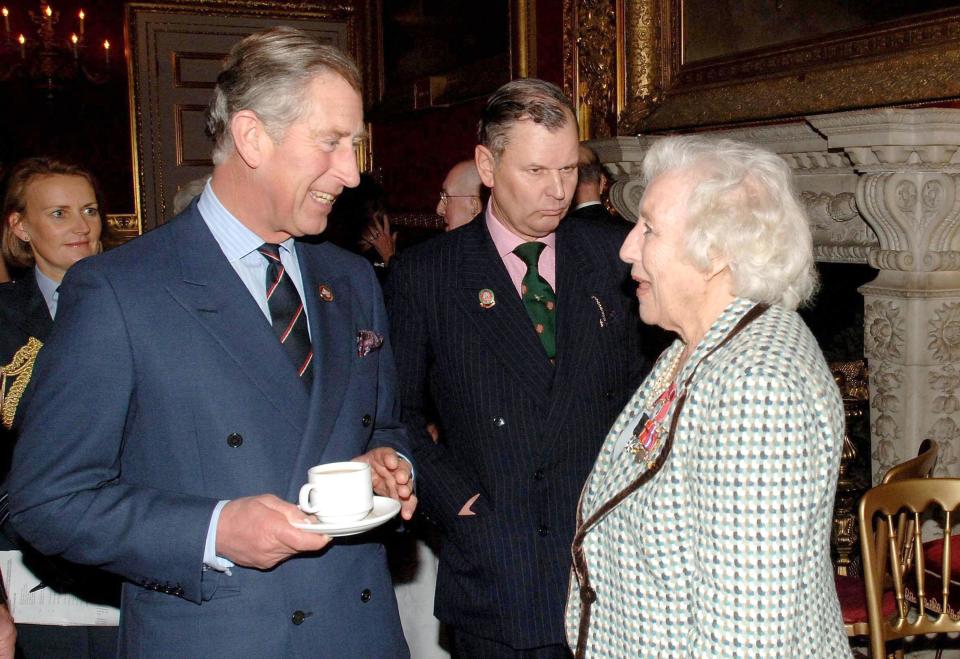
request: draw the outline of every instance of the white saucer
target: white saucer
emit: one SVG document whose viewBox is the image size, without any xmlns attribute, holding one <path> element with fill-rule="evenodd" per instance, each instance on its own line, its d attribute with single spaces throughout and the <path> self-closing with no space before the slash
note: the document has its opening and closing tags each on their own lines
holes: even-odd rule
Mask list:
<svg viewBox="0 0 960 659">
<path fill-rule="evenodd" d="M 327 523 L 323 522 L 311 523 L 293 523 L 294 527 L 310 532 L 324 534 L 333 537 L 340 537 L 358 534 L 379 526 L 395 516 L 401 509 L 400 502 L 388 497 L 374 496 L 373 508 L 367 516 L 359 520 L 348 522 L 341 522 Z"/>
</svg>

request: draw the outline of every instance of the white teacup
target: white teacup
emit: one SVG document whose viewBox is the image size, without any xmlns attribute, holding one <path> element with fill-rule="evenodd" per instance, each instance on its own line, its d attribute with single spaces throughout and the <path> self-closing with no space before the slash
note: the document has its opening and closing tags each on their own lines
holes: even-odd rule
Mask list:
<svg viewBox="0 0 960 659">
<path fill-rule="evenodd" d="M 299 495 L 299 507 L 304 512 L 316 515 L 321 522 L 334 523 L 357 521 L 367 516 L 373 507 L 373 496 L 371 470 L 367 462 L 332 462 L 315 466 L 308 470 L 308 482 L 302 486 Z"/>
</svg>

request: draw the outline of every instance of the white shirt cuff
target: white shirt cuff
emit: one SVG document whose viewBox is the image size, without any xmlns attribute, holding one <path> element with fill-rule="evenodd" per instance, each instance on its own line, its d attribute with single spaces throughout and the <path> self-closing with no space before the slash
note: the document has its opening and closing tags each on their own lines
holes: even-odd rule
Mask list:
<svg viewBox="0 0 960 659">
<path fill-rule="evenodd" d="M 223 508 L 230 500 L 221 500 L 217 505 L 212 512 L 211 519 L 206 538 L 204 551 L 203 562 L 205 569 L 210 569 L 227 574 L 229 577 L 231 574 L 230 568 L 235 566 L 232 562 L 216 555 L 216 541 L 217 529 L 219 518 Z"/>
</svg>

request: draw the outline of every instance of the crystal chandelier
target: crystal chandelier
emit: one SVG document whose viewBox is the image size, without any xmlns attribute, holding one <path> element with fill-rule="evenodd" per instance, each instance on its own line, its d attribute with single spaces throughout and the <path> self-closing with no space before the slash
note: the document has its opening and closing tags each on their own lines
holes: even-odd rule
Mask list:
<svg viewBox="0 0 960 659">
<path fill-rule="evenodd" d="M 17 17 L 5 6 L 0 9 L 3 22 L 3 34 L 0 43 L 0 82 L 17 78 L 31 81 L 46 90 L 48 98 L 52 98 L 55 90 L 67 83 L 84 80 L 98 84 L 108 81 L 111 43 L 107 40 L 95 45 L 89 43 L 85 33 L 86 14 L 81 7 L 75 17 L 74 31 L 60 32 L 58 27 L 61 21 L 60 11 L 56 10 L 45 0 L 39 0 L 39 13 L 29 9 L 26 16 Z M 12 22 L 16 29 L 11 29 Z"/>
</svg>

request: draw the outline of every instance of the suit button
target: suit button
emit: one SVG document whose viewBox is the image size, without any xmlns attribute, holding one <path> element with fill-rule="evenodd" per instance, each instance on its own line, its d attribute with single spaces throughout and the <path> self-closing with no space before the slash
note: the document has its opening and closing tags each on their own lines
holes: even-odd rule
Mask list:
<svg viewBox="0 0 960 659">
<path fill-rule="evenodd" d="M 550 530 L 548 526 L 544 525 L 543 525 L 539 527 L 538 526 L 537 532 L 540 536 L 544 536 L 548 535 Z"/>
<path fill-rule="evenodd" d="M 297 610 L 293 612 L 291 619 L 294 625 L 300 625 L 305 621 L 306 615 L 303 611 Z"/>
<path fill-rule="evenodd" d="M 608 400 L 612 400 L 614 396 L 613 392 L 611 391 L 608 391 L 604 392 L 604 397 Z"/>
<path fill-rule="evenodd" d="M 544 472 L 542 469 L 538 469 L 534 472 L 533 477 L 535 481 L 542 481 L 544 478 Z"/>
<path fill-rule="evenodd" d="M 372 596 L 372 592 L 368 589 L 364 589 L 360 594 L 360 598 L 363 603 L 369 602 Z"/>
<path fill-rule="evenodd" d="M 361 420 L 363 427 L 368 427 L 372 424 L 372 419 L 371 415 L 367 414 L 364 414 Z"/>
<path fill-rule="evenodd" d="M 505 420 L 501 417 L 493 417 L 492 422 L 494 426 L 499 428 L 505 426 Z"/>
<path fill-rule="evenodd" d="M 229 434 L 226 441 L 229 447 L 233 448 L 237 448 L 241 446 L 243 442 L 243 437 L 238 433 L 234 432 L 234 433 Z"/>
<path fill-rule="evenodd" d="M 582 589 L 580 594 L 582 602 L 587 604 L 591 604 L 596 601 L 596 594 L 594 589 L 590 587 L 587 587 Z"/>
</svg>

